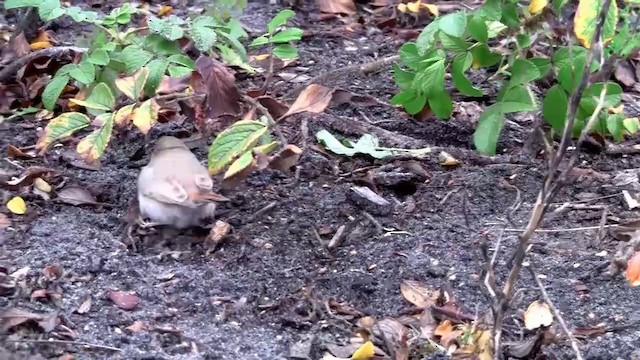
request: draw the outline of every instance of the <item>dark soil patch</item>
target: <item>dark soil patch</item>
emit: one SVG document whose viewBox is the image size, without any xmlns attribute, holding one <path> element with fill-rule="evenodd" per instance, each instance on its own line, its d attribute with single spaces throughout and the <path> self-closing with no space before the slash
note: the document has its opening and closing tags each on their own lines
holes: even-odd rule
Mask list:
<svg viewBox="0 0 640 360">
<path fill-rule="evenodd" d="M 347 196 L 356 179 L 350 172 L 373 163 L 369 159 L 328 157 L 308 149 L 301 161 L 300 179 L 269 171 L 250 177 L 245 188 L 224 194 L 233 200 L 221 206 L 218 217 L 233 225 L 235 237 L 209 256 L 201 243 L 178 235 L 161 244 L 148 244 L 136 252 L 122 244 L 127 241 L 123 221 L 135 196 L 138 168 L 148 160 L 148 154 L 140 161 L 128 160 L 141 148 L 163 134 L 172 134 L 180 129 L 171 124 L 156 127 L 149 140 L 136 133 L 115 137 L 99 171 L 82 170 L 60 160 L 58 147 L 42 159 L 21 162 L 21 166 L 42 165 L 58 170 L 67 182 L 95 189 L 101 202 L 113 204 L 114 208 L 78 207 L 45 201 L 33 194 L 22 194 L 29 206 L 29 216 L 12 218 L 15 224 L 0 237 L 1 262 L 10 272 L 29 267 L 22 292 L 0 297 L 0 308 L 19 308 L 43 314 L 58 310 L 77 337 L 75 341 L 119 348 L 117 352 L 73 345 L 20 342 L 16 340 L 48 339 L 39 332 L 25 328 L 0 338 L 5 360 L 39 355 L 48 359 L 72 352 L 75 359 L 285 359 L 294 343 L 312 341 L 311 359 L 320 359 L 327 343 L 345 343 L 352 334 L 346 322 L 316 309 L 331 300 L 373 317 L 396 316 L 409 307 L 398 291 L 402 279 L 421 280 L 435 289 L 447 283 L 470 313 L 485 314 L 490 306 L 479 276 L 485 266 L 479 248 L 484 240 L 498 238 L 510 206 L 520 197 L 521 205 L 511 216 L 513 228 L 524 227 L 544 174 L 546 161 L 525 156 L 522 147 L 528 137 L 526 127 L 508 125 L 500 144 L 501 156 L 488 160 L 470 151 L 474 124 L 467 118 L 418 123 L 388 107 L 356 108 L 344 105 L 319 116 L 299 115 L 282 126 L 290 139 L 300 139 L 300 122 L 306 118 L 310 128 L 309 143 L 320 128 L 341 129 L 342 135 L 361 135 L 349 130 L 349 121 L 386 120 L 378 126 L 415 141 L 414 146 L 442 146 L 463 162 L 450 170 L 439 165 L 435 155 L 421 163 L 430 175 L 429 181 L 404 183 L 399 186 L 379 186 L 380 194 L 395 205 L 390 216 L 373 215 L 385 230 L 377 235 L 376 228 Z M 621 276 L 609 277 L 597 267 L 619 249 L 620 244 L 608 235 L 599 241 L 596 230 L 541 232 L 535 238 L 529 261 L 543 279 L 552 300 L 571 326 L 636 325 L 580 343 L 587 359 L 631 358 L 638 355 L 639 288 L 630 288 Z M 311 39 L 302 43 L 301 62 L 311 68 L 312 75 L 365 59 L 343 49 L 346 39 Z M 620 189 L 606 187 L 595 176 L 573 178 L 557 199 L 558 203 L 578 201 L 584 193 L 618 196 L 590 202 L 609 206 L 610 213 L 624 220 L 637 217 L 624 209 Z M 340 86 L 387 101 L 395 90 L 389 70 L 362 79 L 344 79 Z M 581 166 L 608 174 L 640 167 L 639 158 L 585 155 Z M 577 210 L 543 223 L 546 230 L 598 226 L 602 211 Z M 8 145 L 25 146 L 35 143 L 35 130 L 21 128 L 27 123 L 11 122 L 0 127 L 0 151 L 6 153 Z M 331 254 L 321 248 L 312 229 L 330 229 L 327 239 L 343 224 L 349 234 L 343 244 Z M 141 302 L 133 312 L 119 309 L 106 296 L 108 288 L 136 292 Z M 513 309 L 522 310 L 540 295 L 527 273 L 522 275 Z M 44 287 L 58 289 L 62 301 L 30 301 L 30 291 Z M 572 351 L 563 341 L 543 349 L 548 358 L 573 359 Z M 400 44 L 382 32 L 362 42 L 386 44 L 379 54 L 392 54 Z M 42 270 L 55 263 L 65 269 L 62 279 L 42 285 Z M 517 240 L 517 232 L 506 232 L 502 247 L 509 249 Z M 141 320 L 153 330 L 131 332 L 125 328 Z M 269 15 L 276 10 L 254 3 L 249 11 Z M 90 310 L 82 315 L 75 312 L 88 296 L 93 300 Z M 2 160 L 0 170 L 14 171 L 16 166 Z M 274 201 L 276 207 L 254 218 L 255 214 Z M 587 295 L 577 293 L 576 284 L 585 284 Z M 506 251 L 500 263 L 503 267 L 509 255 Z M 204 147 L 197 154 L 205 159 Z"/>
</svg>

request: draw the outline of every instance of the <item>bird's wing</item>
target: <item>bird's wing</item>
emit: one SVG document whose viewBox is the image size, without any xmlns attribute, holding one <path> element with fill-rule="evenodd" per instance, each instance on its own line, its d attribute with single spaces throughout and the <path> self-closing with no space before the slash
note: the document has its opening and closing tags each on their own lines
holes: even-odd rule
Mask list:
<svg viewBox="0 0 640 360">
<path fill-rule="evenodd" d="M 139 181 L 139 190 L 144 195 L 152 198 L 157 201 L 172 204 L 187 205 L 189 198 L 187 191 L 180 184 L 177 180 L 171 177 L 161 177 L 154 173 L 153 167 L 144 167 L 140 174 Z"/>
</svg>

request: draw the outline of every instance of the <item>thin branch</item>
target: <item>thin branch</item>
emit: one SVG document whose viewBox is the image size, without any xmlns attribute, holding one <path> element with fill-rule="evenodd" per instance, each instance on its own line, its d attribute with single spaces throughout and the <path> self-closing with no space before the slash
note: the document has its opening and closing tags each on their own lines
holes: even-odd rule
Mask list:
<svg viewBox="0 0 640 360">
<path fill-rule="evenodd" d="M 15 60 L 9 64 L 0 71 L 0 83 L 4 82 L 8 78 L 16 74 L 19 69 L 36 59 L 42 57 L 50 57 L 54 58 L 59 57 L 71 52 L 81 53 L 88 52 L 87 48 L 68 46 L 63 46 L 61 47 L 52 47 L 31 52 Z"/>
<path fill-rule="evenodd" d="M 120 352 L 122 351 L 122 349 L 114 347 L 103 345 L 89 343 L 64 340 L 48 339 L 50 340 L 39 340 L 33 339 L 35 340 L 24 339 L 26 340 L 6 340 L 9 342 L 22 343 L 45 344 L 61 344 L 68 345 L 81 346 L 94 349 L 106 350 Z"/>
<path fill-rule="evenodd" d="M 269 110 L 265 107 L 257 100 L 247 95 L 244 95 L 243 99 L 250 103 L 258 109 L 267 119 L 271 128 L 273 129 L 282 145 L 283 146 L 287 144 L 287 140 L 286 138 L 279 128 L 276 122 L 269 112 Z"/>
</svg>

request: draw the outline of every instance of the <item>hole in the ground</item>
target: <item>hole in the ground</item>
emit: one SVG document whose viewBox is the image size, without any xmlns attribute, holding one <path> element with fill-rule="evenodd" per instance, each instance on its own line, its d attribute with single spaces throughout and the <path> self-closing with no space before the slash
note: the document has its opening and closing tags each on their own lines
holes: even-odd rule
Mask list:
<svg viewBox="0 0 640 360">
<path fill-rule="evenodd" d="M 417 192 L 417 186 L 415 182 L 407 181 L 402 181 L 392 187 L 392 189 L 397 197 L 404 197 L 412 195 Z"/>
</svg>

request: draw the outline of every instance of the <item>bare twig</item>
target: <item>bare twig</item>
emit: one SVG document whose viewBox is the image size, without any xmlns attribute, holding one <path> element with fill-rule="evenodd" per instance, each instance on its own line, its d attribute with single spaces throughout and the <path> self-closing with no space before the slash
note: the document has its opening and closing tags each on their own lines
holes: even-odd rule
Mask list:
<svg viewBox="0 0 640 360">
<path fill-rule="evenodd" d="M 59 57 L 71 52 L 81 53 L 88 52 L 87 48 L 68 46 L 63 46 L 61 47 L 52 47 L 31 52 L 15 60 L 9 64 L 0 71 L 0 83 L 3 82 L 10 77 L 16 74 L 19 69 L 36 59 L 42 57 L 50 57 L 54 58 Z"/>
<path fill-rule="evenodd" d="M 576 359 L 580 360 L 584 359 L 581 353 L 576 340 L 572 333 L 569 329 L 559 311 L 554 305 L 546 291 L 544 286 L 531 267 L 527 268 L 538 287 L 544 300 L 549 306 L 553 314 L 557 320 L 570 342 L 571 346 L 575 353 Z"/>
<path fill-rule="evenodd" d="M 345 225 L 341 225 L 337 230 L 336 232 L 326 247 L 328 250 L 332 250 L 338 247 L 343 241 L 345 237 L 345 231 L 346 227 Z"/>
<path fill-rule="evenodd" d="M 256 107 L 267 119 L 271 128 L 273 129 L 282 145 L 287 145 L 287 140 L 286 138 L 279 128 L 276 122 L 269 112 L 267 108 L 262 105 L 259 101 L 247 95 L 242 98 L 248 102 L 252 105 Z"/>
<path fill-rule="evenodd" d="M 589 81 L 590 68 L 595 54 L 599 53 L 601 66 L 604 61 L 602 50 L 603 46 L 601 36 L 605 18 L 612 0 L 604 0 L 596 24 L 591 47 L 586 55 L 582 78 L 570 98 L 567 118 L 559 147 L 552 159 L 546 176 L 530 216 L 527 226 L 519 237 L 519 241 L 513 255 L 508 276 L 501 293 L 494 305 L 495 322 L 493 332 L 494 359 L 498 360 L 502 357 L 501 350 L 501 339 L 504 320 L 504 315 L 510 306 L 516 282 L 519 278 L 524 260 L 528 251 L 530 240 L 541 222 L 545 213 L 553 198 L 563 184 L 569 172 L 576 162 L 581 145 L 593 125 L 598 114 L 602 108 L 606 91 L 606 86 L 604 86 L 597 106 L 592 117 L 586 125 L 576 143 L 576 148 L 566 167 L 558 174 L 561 162 L 565 157 L 572 138 L 572 134 L 580 101 Z"/>
</svg>

